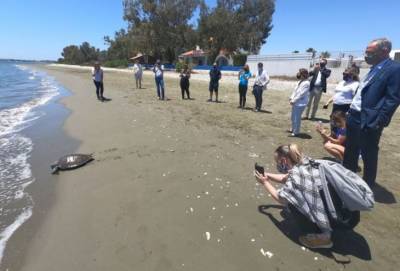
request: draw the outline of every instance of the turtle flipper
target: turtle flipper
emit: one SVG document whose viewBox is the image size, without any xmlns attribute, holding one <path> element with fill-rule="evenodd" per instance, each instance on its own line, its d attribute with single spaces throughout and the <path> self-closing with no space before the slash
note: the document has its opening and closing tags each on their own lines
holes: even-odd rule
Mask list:
<svg viewBox="0 0 400 271">
<path fill-rule="evenodd" d="M 57 164 L 53 164 L 52 166 L 51 164 L 51 173 L 54 174 L 58 174 L 59 168 Z"/>
</svg>

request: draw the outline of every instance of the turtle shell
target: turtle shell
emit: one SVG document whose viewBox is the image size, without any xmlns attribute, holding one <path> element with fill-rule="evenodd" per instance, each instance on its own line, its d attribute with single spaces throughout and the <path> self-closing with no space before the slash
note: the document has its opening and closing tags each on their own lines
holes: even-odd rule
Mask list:
<svg viewBox="0 0 400 271">
<path fill-rule="evenodd" d="M 91 154 L 72 154 L 61 157 L 56 164 L 57 165 L 59 169 L 64 170 L 74 169 L 82 166 L 86 164 L 94 159 Z"/>
</svg>

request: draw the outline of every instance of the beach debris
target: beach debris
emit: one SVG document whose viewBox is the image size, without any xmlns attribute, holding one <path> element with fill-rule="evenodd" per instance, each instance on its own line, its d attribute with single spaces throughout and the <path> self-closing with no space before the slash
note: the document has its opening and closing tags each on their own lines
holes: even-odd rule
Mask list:
<svg viewBox="0 0 400 271">
<path fill-rule="evenodd" d="M 205 232 L 206 240 L 210 240 L 211 236 L 210 232 Z"/>
<path fill-rule="evenodd" d="M 52 174 L 57 174 L 59 170 L 70 170 L 78 168 L 94 160 L 92 154 L 70 154 L 60 158 L 60 159 L 50 166 L 51 168 Z"/>
<path fill-rule="evenodd" d="M 237 207 L 240 205 L 237 203 L 233 204 Z"/>
<path fill-rule="evenodd" d="M 226 204 L 226 207 L 229 208 L 231 206 L 228 204 Z"/>
<path fill-rule="evenodd" d="M 191 197 L 188 195 L 186 195 L 186 198 L 189 199 Z"/>
<path fill-rule="evenodd" d="M 194 211 L 194 210 L 191 206 L 189 209 L 192 214 Z"/>
<path fill-rule="evenodd" d="M 209 195 L 209 192 L 207 191 L 204 193 L 207 195 Z"/>
<path fill-rule="evenodd" d="M 170 152 L 175 152 L 175 150 L 173 149 L 169 149 Z"/>
<path fill-rule="evenodd" d="M 219 243 L 222 241 L 219 237 L 217 240 L 218 244 Z"/>
<path fill-rule="evenodd" d="M 220 219 L 223 219 L 223 216 L 221 214 Z"/>
<path fill-rule="evenodd" d="M 217 177 L 214 179 L 217 181 L 222 181 L 222 179 Z"/>
<path fill-rule="evenodd" d="M 207 175 L 209 174 L 206 172 L 204 172 L 205 177 Z"/>
<path fill-rule="evenodd" d="M 214 185 L 215 184 L 211 183 L 210 186 L 213 187 Z"/>
<path fill-rule="evenodd" d="M 260 251 L 263 256 L 268 256 L 268 258 L 271 258 L 273 255 L 273 253 L 269 251 L 264 251 L 263 247 L 262 249 L 261 247 Z"/>
<path fill-rule="evenodd" d="M 255 242 L 255 239 L 253 238 L 249 241 L 254 242 Z"/>
<path fill-rule="evenodd" d="M 249 156 L 251 158 L 257 158 L 260 156 L 255 153 L 249 153 L 248 157 Z"/>
<path fill-rule="evenodd" d="M 303 246 L 300 248 L 304 251 L 306 251 L 306 248 Z"/>
<path fill-rule="evenodd" d="M 166 175 L 167 174 L 163 173 L 162 176 L 165 177 Z"/>
<path fill-rule="evenodd" d="M 212 210 L 216 210 L 216 206 L 215 208 L 213 205 Z"/>
<path fill-rule="evenodd" d="M 314 260 L 317 261 L 318 259 L 318 257 L 314 257 Z"/>
<path fill-rule="evenodd" d="M 197 195 L 197 199 L 198 199 L 202 196 L 199 195 Z"/>
</svg>

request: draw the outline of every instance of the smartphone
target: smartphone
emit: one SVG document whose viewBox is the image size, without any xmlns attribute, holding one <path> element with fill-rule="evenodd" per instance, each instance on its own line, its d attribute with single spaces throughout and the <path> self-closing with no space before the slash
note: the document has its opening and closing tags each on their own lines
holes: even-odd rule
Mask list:
<svg viewBox="0 0 400 271">
<path fill-rule="evenodd" d="M 261 166 L 256 163 L 255 164 L 255 170 L 261 174 L 264 175 L 264 167 Z"/>
</svg>

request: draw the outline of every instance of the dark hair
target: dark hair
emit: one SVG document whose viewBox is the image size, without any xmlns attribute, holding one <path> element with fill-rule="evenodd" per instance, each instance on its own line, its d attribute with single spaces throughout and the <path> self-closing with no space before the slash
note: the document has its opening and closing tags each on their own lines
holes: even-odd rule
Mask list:
<svg viewBox="0 0 400 271">
<path fill-rule="evenodd" d="M 345 121 L 346 117 L 346 113 L 342 111 L 336 110 L 338 111 L 334 111 L 331 115 L 331 119 L 335 121 Z"/>
<path fill-rule="evenodd" d="M 258 65 L 258 67 L 263 67 L 263 63 L 261 62 L 259 62 Z"/>
<path fill-rule="evenodd" d="M 303 158 L 303 154 L 302 153 L 297 145 L 298 144 L 289 144 L 287 145 L 280 145 L 275 151 L 275 152 L 278 156 L 279 157 L 283 157 L 287 158 L 291 161 L 293 165 L 296 165 L 301 163 Z"/>
<path fill-rule="evenodd" d="M 359 81 L 359 76 L 360 70 L 358 66 L 354 65 L 352 65 L 352 66 L 348 68 L 343 72 L 346 73 L 352 76 L 352 80 L 357 81 Z"/>
<path fill-rule="evenodd" d="M 309 73 L 307 69 L 301 68 L 300 70 L 299 68 L 299 73 L 301 77 L 305 78 L 305 79 L 309 77 Z"/>
</svg>

